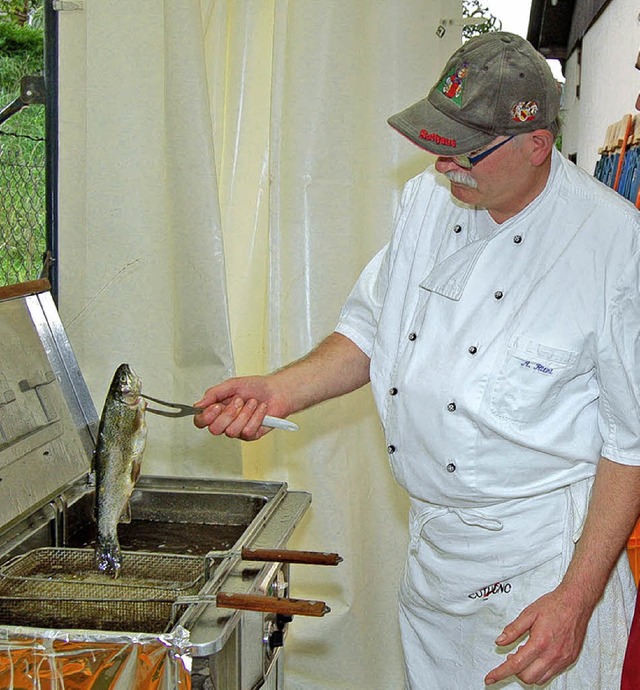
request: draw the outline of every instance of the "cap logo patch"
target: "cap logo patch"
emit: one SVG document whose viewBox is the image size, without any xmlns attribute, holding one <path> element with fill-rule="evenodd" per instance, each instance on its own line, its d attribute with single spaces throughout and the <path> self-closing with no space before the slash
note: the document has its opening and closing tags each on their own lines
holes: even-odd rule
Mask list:
<svg viewBox="0 0 640 690">
<path fill-rule="evenodd" d="M 521 101 L 512 106 L 511 113 L 512 119 L 517 122 L 525 122 L 534 120 L 536 118 L 539 108 L 538 103 L 534 101 Z"/>
<path fill-rule="evenodd" d="M 433 142 L 439 145 L 449 146 L 454 148 L 457 147 L 457 141 L 454 139 L 447 138 L 435 133 L 429 132 L 423 128 L 419 133 L 419 137 L 424 140 Z"/>
<path fill-rule="evenodd" d="M 438 88 L 447 98 L 451 99 L 454 103 L 460 107 L 462 104 L 462 94 L 466 77 L 468 73 L 468 63 L 463 63 L 456 71 L 449 75 L 445 76 L 439 84 Z"/>
</svg>

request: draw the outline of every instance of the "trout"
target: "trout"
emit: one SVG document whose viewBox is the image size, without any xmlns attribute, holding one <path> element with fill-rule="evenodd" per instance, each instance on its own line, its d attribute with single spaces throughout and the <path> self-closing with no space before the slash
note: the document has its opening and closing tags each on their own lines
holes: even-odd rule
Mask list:
<svg viewBox="0 0 640 690">
<path fill-rule="evenodd" d="M 95 512 L 97 524 L 96 562 L 98 569 L 116 579 L 121 567 L 121 555 L 117 532 L 118 522 L 131 522 L 129 499 L 139 476 L 147 433 L 145 416 L 146 402 L 141 396 L 142 385 L 140 379 L 127 364 L 123 363 L 116 370 L 104 403 L 98 431 L 98 438 L 94 458 L 94 467 L 96 483 L 95 500 Z"/>
</svg>

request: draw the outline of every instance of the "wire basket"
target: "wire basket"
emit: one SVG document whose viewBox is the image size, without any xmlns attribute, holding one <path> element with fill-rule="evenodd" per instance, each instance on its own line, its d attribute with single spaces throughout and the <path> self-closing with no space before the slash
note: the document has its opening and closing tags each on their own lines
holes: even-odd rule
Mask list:
<svg viewBox="0 0 640 690">
<path fill-rule="evenodd" d="M 204 583 L 204 563 L 202 558 L 170 554 L 122 552 L 123 565 L 118 578 L 114 579 L 96 569 L 93 549 L 39 548 L 17 557 L 0 568 L 0 624 L 27 626 L 31 627 L 88 629 L 159 634 L 170 628 L 181 613 L 181 606 L 174 605 L 177 598 L 196 595 Z"/>
</svg>

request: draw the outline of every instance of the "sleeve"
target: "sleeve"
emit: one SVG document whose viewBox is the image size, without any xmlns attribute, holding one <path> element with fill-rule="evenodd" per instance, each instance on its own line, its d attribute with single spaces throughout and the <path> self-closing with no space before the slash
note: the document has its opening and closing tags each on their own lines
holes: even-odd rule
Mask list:
<svg viewBox="0 0 640 690">
<path fill-rule="evenodd" d="M 617 284 L 608 309 L 603 333 L 598 350 L 598 380 L 600 389 L 599 410 L 599 427 L 603 440 L 602 455 L 615 462 L 630 465 L 640 465 L 640 253 L 636 253 L 623 271 Z"/>
<path fill-rule="evenodd" d="M 353 341 L 367 356 L 371 356 L 376 335 L 379 318 L 388 282 L 389 245 L 385 245 L 373 258 L 361 273 L 343 307 L 335 330 Z"/>
<path fill-rule="evenodd" d="M 393 223 L 393 231 L 391 241 L 376 254 L 362 272 L 343 307 L 335 330 L 353 341 L 367 356 L 371 357 L 383 307 L 400 245 L 405 241 L 403 237 L 408 218 L 415 204 L 420 189 L 426 184 L 430 190 L 423 195 L 425 208 L 428 203 L 433 190 L 433 165 L 423 173 L 408 181 L 402 192 Z"/>
</svg>

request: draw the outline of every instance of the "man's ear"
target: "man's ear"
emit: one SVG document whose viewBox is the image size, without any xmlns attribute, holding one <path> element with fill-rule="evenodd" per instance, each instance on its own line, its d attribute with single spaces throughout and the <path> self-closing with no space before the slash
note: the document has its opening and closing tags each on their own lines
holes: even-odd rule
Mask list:
<svg viewBox="0 0 640 690">
<path fill-rule="evenodd" d="M 548 130 L 535 130 L 529 134 L 530 160 L 531 164 L 535 166 L 542 165 L 550 155 L 555 143 L 555 139 L 552 133 Z"/>
</svg>

